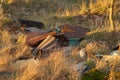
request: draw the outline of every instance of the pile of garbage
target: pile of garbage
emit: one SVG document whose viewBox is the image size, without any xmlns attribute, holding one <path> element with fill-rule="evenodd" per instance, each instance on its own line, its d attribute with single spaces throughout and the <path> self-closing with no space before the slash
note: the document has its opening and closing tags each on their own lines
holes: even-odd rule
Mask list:
<svg viewBox="0 0 120 80">
<path fill-rule="evenodd" d="M 17 20 L 20 22 L 22 27 L 21 28 L 26 35 L 27 36 L 26 40 L 26 44 L 32 47 L 34 47 L 34 50 L 32 52 L 34 55 L 38 53 L 39 51 L 44 50 L 50 50 L 58 47 L 69 46 L 75 46 L 79 44 L 81 40 L 85 37 L 86 33 L 90 30 L 89 29 L 79 26 L 63 25 L 55 28 L 51 30 L 44 30 L 43 27 L 44 26 L 40 21 L 40 23 L 38 22 L 20 19 Z M 30 25 L 32 26 L 29 26 Z"/>
<path fill-rule="evenodd" d="M 44 30 L 43 27 L 36 27 L 34 26 L 30 27 L 26 27 L 21 23 L 24 27 L 22 28 L 24 33 L 25 33 L 27 37 L 26 40 L 26 45 L 27 45 L 33 48 L 32 53 L 34 55 L 40 54 L 41 55 L 45 53 L 45 51 L 52 51 L 57 48 L 62 49 L 64 48 L 66 53 L 65 55 L 67 55 L 71 54 L 71 50 L 73 46 L 75 46 L 79 45 L 80 41 L 85 37 L 87 32 L 89 32 L 89 29 L 78 26 L 64 25 L 57 27 L 51 30 Z M 105 43 L 100 41 L 101 42 L 93 42 L 95 41 L 88 43 L 85 48 L 79 50 L 77 54 L 78 54 L 79 58 L 80 58 L 83 60 L 73 65 L 73 69 L 76 71 L 80 71 L 81 73 L 86 71 L 90 70 L 90 69 L 95 67 L 95 65 L 89 66 L 85 66 L 86 63 L 87 65 L 87 61 L 93 61 L 92 63 L 96 61 L 101 61 L 105 62 L 110 61 L 107 59 L 110 59 L 114 57 L 113 55 L 119 55 L 120 46 L 118 45 L 112 50 L 109 52 L 109 47 L 107 47 Z M 36 63 L 36 59 L 32 59 L 32 61 Z M 105 53 L 108 52 L 110 54 L 107 54 Z M 35 23 L 36 22 L 32 23 L 35 24 Z M 105 50 L 106 52 L 103 52 Z M 29 22 L 25 23 L 26 24 Z M 29 63 L 29 58 L 28 61 Z M 23 60 L 22 62 L 24 62 Z M 38 22 L 37 23 L 38 25 Z"/>
</svg>

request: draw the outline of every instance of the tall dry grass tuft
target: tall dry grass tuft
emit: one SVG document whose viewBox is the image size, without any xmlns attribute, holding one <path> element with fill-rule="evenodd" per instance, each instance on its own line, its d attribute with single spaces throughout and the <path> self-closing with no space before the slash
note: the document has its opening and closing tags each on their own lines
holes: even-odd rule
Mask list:
<svg viewBox="0 0 120 80">
<path fill-rule="evenodd" d="M 18 36 L 16 35 L 17 36 L 16 40 L 13 38 L 13 34 L 12 36 L 8 31 L 4 30 L 0 30 L 0 64 L 0 68 L 3 68 L 1 66 L 6 65 L 10 65 L 10 64 L 21 56 L 25 55 L 30 53 L 30 48 L 29 47 L 25 45 L 25 36 L 22 35 L 24 34 L 22 34 Z M 17 40 L 17 42 L 15 41 Z"/>
<path fill-rule="evenodd" d="M 1 35 L 0 44 L 0 65 L 3 65 L 9 63 L 10 59 L 11 61 L 12 56 L 10 56 L 11 49 L 12 45 L 11 41 L 11 37 L 9 33 L 10 32 L 4 31 L 0 31 L 0 37 Z"/>
<path fill-rule="evenodd" d="M 10 63 L 8 62 L 12 59 L 12 55 L 11 57 L 9 53 L 10 53 L 11 46 L 9 46 L 2 48 L 0 51 L 0 66 L 3 65 L 8 64 L 6 63 Z"/>
<path fill-rule="evenodd" d="M 73 73 L 76 73 L 72 71 L 72 67 L 71 66 L 72 64 L 68 62 L 63 52 L 62 51 L 58 52 L 54 52 L 50 55 L 51 56 L 46 59 L 42 61 L 40 61 L 40 71 L 39 69 L 40 73 L 39 75 L 40 79 L 45 80 L 50 80 L 48 79 L 52 80 L 56 80 L 61 79 L 68 80 L 77 79 L 78 77 L 78 75 Z"/>
<path fill-rule="evenodd" d="M 68 62 L 66 58 L 65 57 L 63 52 L 53 52 L 49 57 L 43 60 L 38 61 L 36 65 L 34 64 L 33 66 L 33 63 L 29 64 L 27 67 L 20 71 L 24 71 L 23 72 L 19 74 L 16 78 L 16 80 L 27 80 L 25 79 L 30 80 L 34 80 L 32 79 L 37 80 L 78 80 L 79 74 L 75 71 L 72 70 L 72 64 Z"/>
<path fill-rule="evenodd" d="M 96 64 L 95 68 L 93 68 L 90 70 L 84 73 L 82 77 L 82 80 L 87 80 L 91 79 L 92 80 L 97 80 L 95 79 L 100 80 L 119 80 L 120 79 L 119 75 L 120 77 L 120 64 L 119 59 L 120 61 L 120 56 L 113 56 L 107 55 L 103 57 L 104 58 L 99 61 L 94 62 L 96 63 Z"/>
<path fill-rule="evenodd" d="M 99 0 L 93 1 L 91 0 L 89 6 L 91 14 L 97 13 L 98 14 L 105 14 L 108 10 L 110 3 L 110 1 L 103 0 Z"/>
<path fill-rule="evenodd" d="M 1 37 L 1 42 L 0 40 L 1 44 L 0 45 L 1 47 L 6 46 L 10 46 L 12 41 L 11 42 L 12 38 L 9 32 L 4 30 L 3 32 L 2 30 L 0 31 Z"/>
<path fill-rule="evenodd" d="M 80 7 L 80 14 L 82 15 L 86 15 L 88 10 L 87 5 L 84 1 L 83 1 Z"/>
<path fill-rule="evenodd" d="M 110 67 L 110 71 L 108 80 L 116 80 L 120 78 L 120 77 L 118 77 L 117 73 L 119 73 L 120 69 L 120 61 L 119 63 L 120 57 L 119 56 L 115 56 L 111 58 L 114 58 L 112 60 L 108 60 L 110 61 L 109 65 Z"/>
<path fill-rule="evenodd" d="M 16 45 L 15 49 L 16 49 L 15 53 L 16 53 L 15 57 L 17 58 L 24 55 L 28 54 L 30 52 L 30 48 L 26 45 L 26 36 L 24 34 L 20 34 L 17 39 L 17 41 L 15 45 Z"/>
<path fill-rule="evenodd" d="M 15 80 L 33 80 L 34 78 L 39 72 L 38 73 L 39 69 L 38 71 L 39 67 L 37 66 L 38 65 L 33 62 L 29 62 L 29 64 L 25 67 L 21 69 L 18 69 L 16 73 L 16 74 L 15 78 L 16 76 Z M 27 63 L 25 62 L 24 62 L 23 65 Z M 21 64 L 21 66 L 22 66 L 22 65 Z"/>
<path fill-rule="evenodd" d="M 87 51 L 95 55 L 99 54 L 106 55 L 104 54 L 109 54 L 110 53 L 110 49 L 105 42 L 102 43 L 94 41 L 92 42 L 88 44 L 87 43 L 86 49 Z"/>
<path fill-rule="evenodd" d="M 106 72 L 107 76 L 106 75 L 107 79 L 108 80 L 119 80 L 120 79 L 119 74 L 120 76 L 119 72 L 120 74 L 119 70 L 120 72 L 120 61 L 119 63 L 120 57 L 118 56 L 113 56 L 108 55 L 104 56 L 102 60 L 96 63 L 96 65 L 95 69 L 99 70 L 103 72 Z"/>
</svg>

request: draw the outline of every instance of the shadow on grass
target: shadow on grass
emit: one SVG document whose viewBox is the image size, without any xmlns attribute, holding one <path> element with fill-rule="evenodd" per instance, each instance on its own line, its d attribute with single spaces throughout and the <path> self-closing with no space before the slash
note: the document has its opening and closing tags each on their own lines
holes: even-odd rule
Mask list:
<svg viewBox="0 0 120 80">
<path fill-rule="evenodd" d="M 99 31 L 95 31 L 94 33 L 94 31 L 87 34 L 87 35 L 85 39 L 89 41 L 102 41 L 107 43 L 107 44 L 111 49 L 115 47 L 120 41 L 120 35 L 119 37 L 120 33 L 120 30 L 116 30 L 115 35 L 113 32 L 109 31 L 109 28 L 108 30 L 104 30 L 103 32 L 103 30 Z"/>
</svg>

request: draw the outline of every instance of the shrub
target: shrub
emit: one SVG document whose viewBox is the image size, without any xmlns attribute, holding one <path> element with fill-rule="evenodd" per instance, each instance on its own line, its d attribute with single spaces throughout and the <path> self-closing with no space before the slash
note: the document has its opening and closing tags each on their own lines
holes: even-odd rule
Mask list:
<svg viewBox="0 0 120 80">
<path fill-rule="evenodd" d="M 108 76 L 109 75 L 105 72 L 102 72 L 98 70 L 94 69 L 91 69 L 91 70 L 83 74 L 82 79 L 80 80 L 107 80 Z"/>
</svg>

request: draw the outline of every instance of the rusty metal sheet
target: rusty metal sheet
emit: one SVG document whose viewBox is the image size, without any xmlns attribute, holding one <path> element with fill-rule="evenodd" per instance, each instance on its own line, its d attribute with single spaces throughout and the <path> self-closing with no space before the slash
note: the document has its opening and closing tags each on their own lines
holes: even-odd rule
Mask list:
<svg viewBox="0 0 120 80">
<path fill-rule="evenodd" d="M 84 37 L 89 30 L 89 29 L 81 27 L 82 26 L 76 26 L 64 25 L 65 26 L 61 26 L 62 31 L 63 29 L 64 36 L 68 38 L 68 39 L 73 38 L 80 38 Z"/>
</svg>

